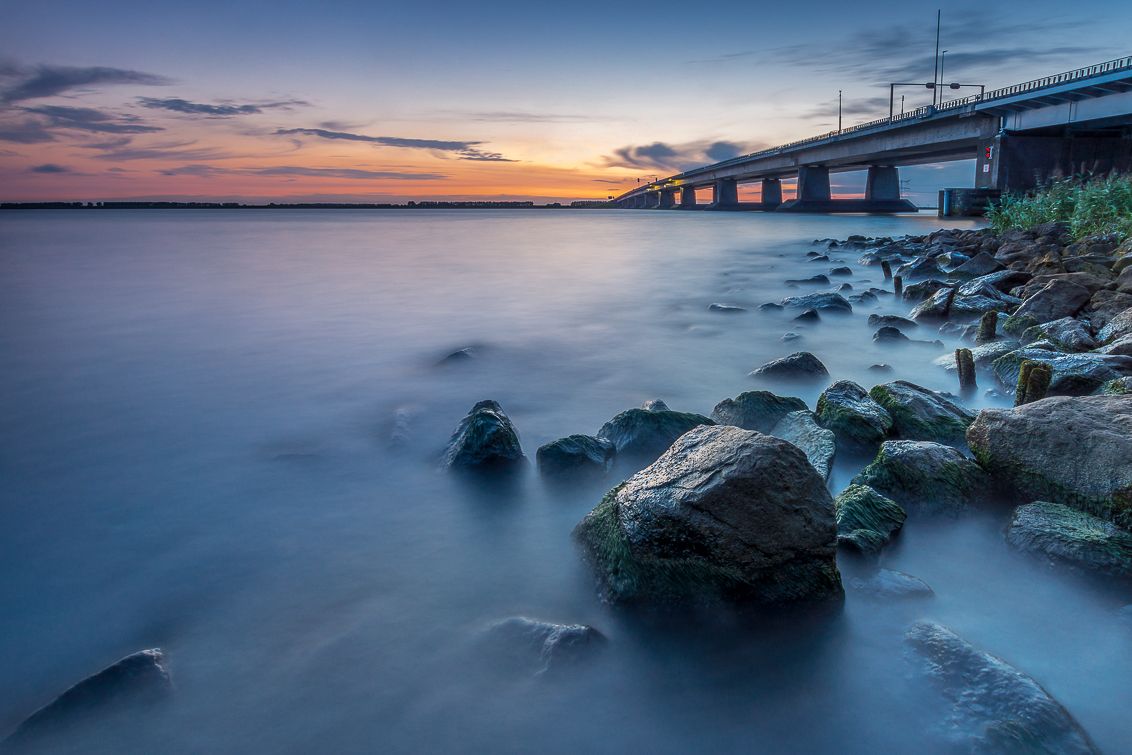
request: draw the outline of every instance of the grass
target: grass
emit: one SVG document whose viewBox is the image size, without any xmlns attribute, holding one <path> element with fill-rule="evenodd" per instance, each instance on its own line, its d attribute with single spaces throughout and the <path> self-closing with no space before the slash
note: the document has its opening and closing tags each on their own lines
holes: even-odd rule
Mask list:
<svg viewBox="0 0 1132 755">
<path fill-rule="evenodd" d="M 1067 178 L 1057 179 L 1029 194 L 1004 196 L 998 204 L 991 207 L 988 214 L 992 227 L 999 231 L 1014 229 L 1028 229 L 1047 222 L 1066 222 L 1074 239 L 1095 235 L 1113 234 L 1121 238 L 1132 236 L 1132 175 L 1113 175 L 1103 178 Z"/>
</svg>

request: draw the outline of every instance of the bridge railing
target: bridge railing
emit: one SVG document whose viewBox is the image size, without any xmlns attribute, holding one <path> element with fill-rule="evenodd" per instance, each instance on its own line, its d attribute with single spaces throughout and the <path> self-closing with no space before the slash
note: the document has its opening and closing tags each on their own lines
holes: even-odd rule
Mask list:
<svg viewBox="0 0 1132 755">
<path fill-rule="evenodd" d="M 924 106 L 887 117 L 791 142 L 726 160 L 706 167 L 722 168 L 738 162 L 777 155 L 804 145 L 836 138 L 848 134 L 910 120 L 928 117 L 938 112 L 948 112 L 965 107 L 1019 94 L 1132 68 L 1132 55 L 1116 59 L 967 97 L 950 100 L 938 106 Z M 691 172 L 684 172 L 665 180 L 679 180 Z"/>
</svg>

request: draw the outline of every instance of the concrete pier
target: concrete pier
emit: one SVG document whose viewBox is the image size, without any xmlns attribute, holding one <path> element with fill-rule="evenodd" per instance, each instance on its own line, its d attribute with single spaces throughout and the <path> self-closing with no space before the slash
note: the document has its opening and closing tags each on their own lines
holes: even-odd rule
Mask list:
<svg viewBox="0 0 1132 755">
<path fill-rule="evenodd" d="M 675 205 L 676 195 L 676 189 L 665 189 L 659 192 L 659 209 L 673 209 Z"/>
<path fill-rule="evenodd" d="M 644 194 L 644 202 L 643 209 L 655 209 L 659 207 L 660 203 L 660 191 L 649 191 Z"/>
<path fill-rule="evenodd" d="M 714 186 L 714 199 L 707 209 L 716 210 L 734 210 L 739 209 L 737 180 L 730 178 L 723 178 L 715 181 Z"/>
<path fill-rule="evenodd" d="M 764 210 L 773 210 L 778 208 L 782 203 L 782 189 L 780 179 L 773 178 L 763 179 L 761 183 L 762 191 L 762 205 Z"/>
<path fill-rule="evenodd" d="M 681 187 L 681 191 L 679 207 L 681 209 L 696 209 L 697 207 L 696 191 L 694 187 L 690 186 Z"/>
</svg>

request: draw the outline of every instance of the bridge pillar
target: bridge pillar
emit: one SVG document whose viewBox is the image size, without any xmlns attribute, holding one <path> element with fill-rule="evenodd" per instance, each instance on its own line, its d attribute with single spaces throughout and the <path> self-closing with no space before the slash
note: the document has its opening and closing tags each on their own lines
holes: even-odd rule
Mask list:
<svg viewBox="0 0 1132 755">
<path fill-rule="evenodd" d="M 674 209 L 677 189 L 665 189 L 660 192 L 659 203 L 659 209 Z"/>
<path fill-rule="evenodd" d="M 763 208 L 768 210 L 775 209 L 782 204 L 782 192 L 781 181 L 778 179 L 763 179 L 761 183 L 762 193 L 762 202 Z"/>
<path fill-rule="evenodd" d="M 897 168 L 890 166 L 873 166 L 869 168 L 864 199 L 832 199 L 828 168 L 821 166 L 806 166 L 799 169 L 798 192 L 797 198 L 780 206 L 779 211 L 831 213 L 829 212 L 858 212 L 873 213 L 914 212 L 918 209 L 910 202 L 900 198 L 899 179 Z"/>
<path fill-rule="evenodd" d="M 681 188 L 679 208 L 682 209 L 695 209 L 697 201 L 695 188 L 691 186 L 685 186 Z"/>
<path fill-rule="evenodd" d="M 660 203 L 660 192 L 656 191 L 649 191 L 644 194 L 644 198 L 643 209 L 654 209 L 658 207 Z"/>
<path fill-rule="evenodd" d="M 1127 172 L 1132 170 L 1132 140 L 1114 131 L 1110 133 L 1081 134 L 1070 132 L 1064 135 L 1045 136 L 1006 132 L 980 145 L 976 163 L 976 188 L 1013 192 L 1027 191 L 1055 177 L 1087 174 L 1102 176 L 1112 172 Z"/>
<path fill-rule="evenodd" d="M 714 195 L 713 202 L 709 205 L 708 209 L 720 210 L 730 210 L 739 209 L 737 183 L 735 179 L 726 178 L 724 179 L 716 179 L 714 187 Z"/>
<path fill-rule="evenodd" d="M 799 169 L 797 189 L 797 201 L 810 202 L 829 202 L 831 198 L 831 193 L 828 168 L 824 166 L 804 166 Z"/>
<path fill-rule="evenodd" d="M 898 169 L 894 166 L 869 166 L 867 174 L 865 192 L 865 201 L 900 201 L 900 187 Z"/>
</svg>

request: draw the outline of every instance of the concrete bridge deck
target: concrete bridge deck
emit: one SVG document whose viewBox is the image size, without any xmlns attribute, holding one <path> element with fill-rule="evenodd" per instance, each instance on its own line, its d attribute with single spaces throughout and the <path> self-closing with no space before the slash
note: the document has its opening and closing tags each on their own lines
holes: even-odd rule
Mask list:
<svg viewBox="0 0 1132 755">
<path fill-rule="evenodd" d="M 886 212 L 915 211 L 914 205 L 901 197 L 898 166 L 976 158 L 976 190 L 989 193 L 1024 190 L 1053 175 L 1132 169 L 1132 56 L 1127 57 L 877 120 L 686 171 L 626 192 L 611 201 L 616 207 L 652 209 L 698 209 L 695 190 L 712 187 L 714 200 L 704 209 L 743 210 Z M 865 197 L 859 200 L 832 199 L 828 174 L 848 170 L 867 170 Z M 762 182 L 762 202 L 739 203 L 738 183 Z M 796 176 L 798 180 L 797 198 L 782 202 L 781 179 Z"/>
</svg>

